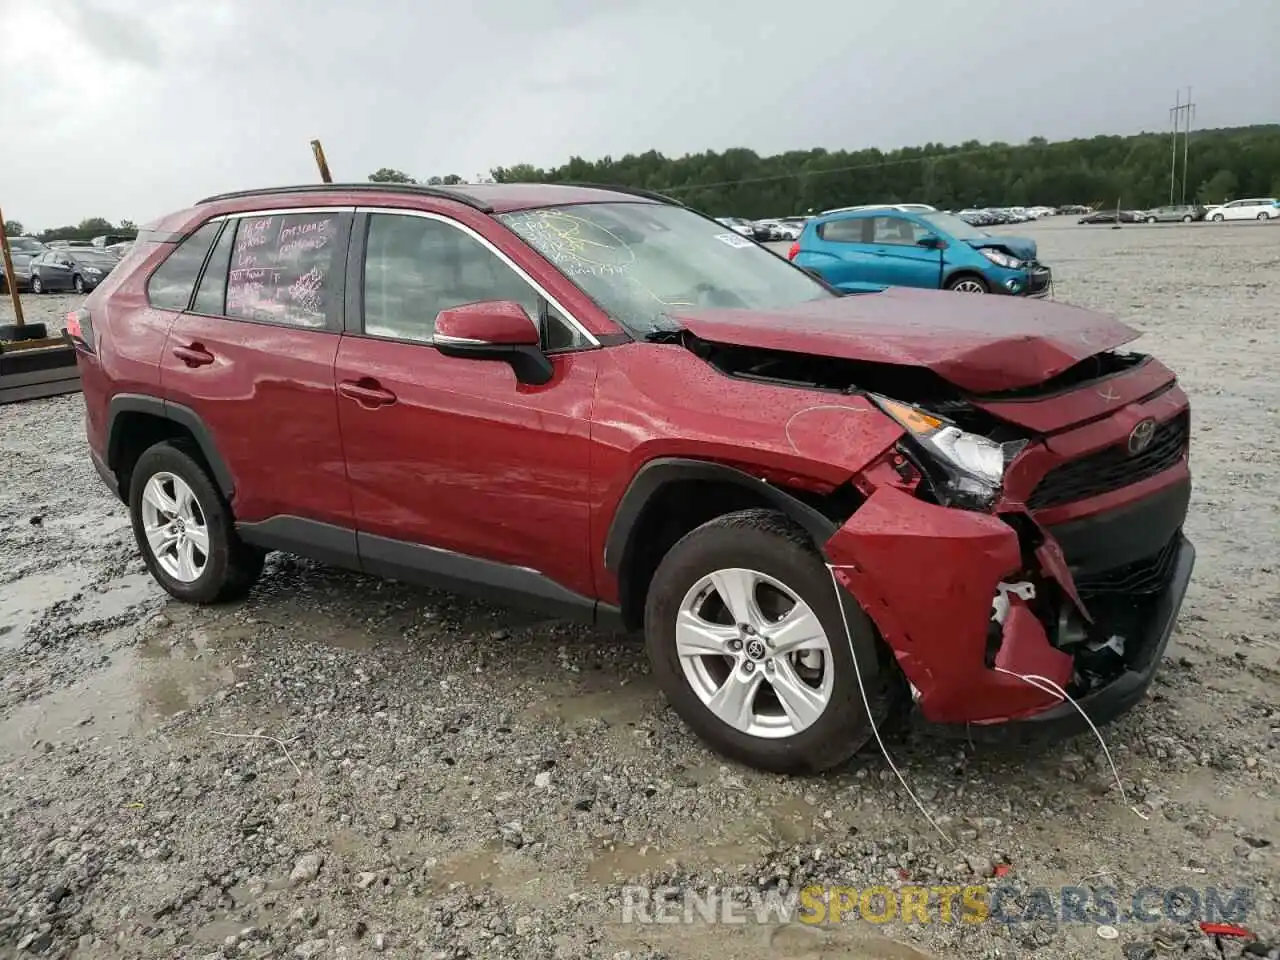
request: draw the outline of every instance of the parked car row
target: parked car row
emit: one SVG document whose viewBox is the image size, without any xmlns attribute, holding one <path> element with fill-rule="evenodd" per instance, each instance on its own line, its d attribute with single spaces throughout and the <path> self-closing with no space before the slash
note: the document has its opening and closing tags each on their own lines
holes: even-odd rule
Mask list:
<svg viewBox="0 0 1280 960">
<path fill-rule="evenodd" d="M 91 291 L 131 249 L 134 241 L 126 236 L 104 236 L 89 240 L 51 240 L 46 243 L 28 235 L 9 238 L 15 277 L 19 290 L 29 290 L 34 293 L 59 290 Z M 0 271 L 0 292 L 6 289 L 3 271 Z"/>
<path fill-rule="evenodd" d="M 1247 198 L 1210 206 L 1197 203 L 1164 205 L 1146 210 L 1100 210 L 1079 218 L 1079 224 L 1169 223 L 1176 222 L 1188 223 L 1206 220 L 1213 222 L 1236 220 L 1254 220 L 1263 221 L 1280 218 L 1280 201 L 1276 198 Z"/>
</svg>

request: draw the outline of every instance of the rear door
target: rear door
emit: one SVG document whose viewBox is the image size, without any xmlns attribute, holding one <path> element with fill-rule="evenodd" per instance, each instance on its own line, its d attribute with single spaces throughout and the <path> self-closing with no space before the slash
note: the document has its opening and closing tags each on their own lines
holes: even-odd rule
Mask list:
<svg viewBox="0 0 1280 960">
<path fill-rule="evenodd" d="M 907 217 L 889 215 L 872 218 L 872 249 L 881 262 L 881 267 L 889 285 L 935 289 L 940 287 L 942 256 L 941 250 L 923 247 L 918 244 L 919 239 L 934 232 Z"/>
<path fill-rule="evenodd" d="M 372 209 L 357 218 L 348 325 L 337 360 L 338 407 L 357 523 L 362 567 L 370 572 L 399 577 L 427 572 L 475 582 L 500 581 L 525 594 L 594 593 L 589 544 L 590 420 L 599 355 L 595 341 L 503 254 L 475 230 L 439 213 Z M 543 348 L 555 367 L 551 381 L 537 386 L 519 382 L 508 362 L 443 356 L 432 344 L 435 317 L 445 308 L 489 299 L 519 302 L 543 330 Z"/>
<path fill-rule="evenodd" d="M 352 212 L 350 208 L 306 208 L 246 214 L 226 219 L 208 256 L 198 288 L 171 327 L 162 359 L 162 388 L 168 401 L 188 407 L 210 434 L 230 476 L 236 519 L 243 524 L 267 524 L 256 531 L 275 545 L 342 562 L 354 559 L 353 517 L 338 428 L 333 370 L 343 318 L 343 279 Z M 330 556 L 313 541 L 318 539 L 341 555 Z M 281 540 L 282 532 L 298 538 L 297 544 Z M 151 295 L 164 297 L 163 285 Z"/>
<path fill-rule="evenodd" d="M 816 240 L 812 248 L 803 250 L 796 258 L 797 265 L 817 270 L 829 283 L 841 289 L 855 292 L 881 290 L 890 283 L 881 257 L 876 253 L 871 243 L 871 218 L 854 216 L 820 223 L 815 230 Z"/>
</svg>

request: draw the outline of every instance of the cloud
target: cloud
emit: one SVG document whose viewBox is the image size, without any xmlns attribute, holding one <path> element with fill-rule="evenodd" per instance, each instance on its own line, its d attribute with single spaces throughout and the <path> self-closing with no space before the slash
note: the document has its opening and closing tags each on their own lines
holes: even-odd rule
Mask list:
<svg viewBox="0 0 1280 960">
<path fill-rule="evenodd" d="M 76 34 L 105 61 L 129 64 L 150 69 L 158 69 L 163 62 L 160 45 L 150 32 L 145 18 L 128 16 L 110 7 L 87 0 L 61 0 L 50 8 L 63 18 Z"/>
<path fill-rule="evenodd" d="M 1280 4 L 1245 0 L 1165 0 L 1157 16 L 1136 0 L 1077 0 L 1067 8 L 1047 0 L 985 0 L 981 3 L 886 4 L 869 0 L 811 0 L 802 7 L 770 0 L 384 0 L 360 9 L 343 0 L 60 0 L 49 5 L 0 0 L 0 62 L 6 63 L 0 118 L 7 142 L 0 154 L 0 199 L 8 215 L 40 227 L 96 215 L 144 222 L 219 190 L 314 180 L 309 140 L 321 138 L 336 178 L 359 179 L 385 165 L 417 175 L 469 175 L 526 161 L 546 167 L 569 159 L 658 149 L 671 155 L 744 145 L 765 153 L 816 146 L 848 148 L 995 139 L 1055 138 L 1166 128 L 1175 90 L 1193 84 L 1200 125 L 1220 126 L 1280 120 L 1280 61 L 1272 50 L 1280 29 Z"/>
</svg>

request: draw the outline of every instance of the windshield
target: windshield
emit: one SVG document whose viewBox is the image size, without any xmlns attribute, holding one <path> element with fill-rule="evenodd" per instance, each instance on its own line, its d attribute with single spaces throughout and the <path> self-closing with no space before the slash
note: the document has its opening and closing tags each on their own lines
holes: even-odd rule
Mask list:
<svg viewBox="0 0 1280 960">
<path fill-rule="evenodd" d="M 959 240 L 986 239 L 991 235 L 976 228 L 965 221 L 951 214 L 937 212 L 921 214 L 921 218 L 942 231 Z"/>
<path fill-rule="evenodd" d="M 624 202 L 542 208 L 501 215 L 502 221 L 549 260 L 611 316 L 632 331 L 642 335 L 672 326 L 665 318 L 682 308 L 728 308 L 768 311 L 835 295 L 811 276 L 745 238 L 685 208 L 672 205 Z"/>
</svg>

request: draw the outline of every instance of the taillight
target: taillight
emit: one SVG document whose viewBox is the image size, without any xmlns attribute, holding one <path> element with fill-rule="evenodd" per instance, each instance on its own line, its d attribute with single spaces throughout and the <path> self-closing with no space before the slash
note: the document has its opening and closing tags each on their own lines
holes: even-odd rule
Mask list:
<svg viewBox="0 0 1280 960">
<path fill-rule="evenodd" d="M 67 314 L 65 331 L 77 344 L 90 352 L 95 351 L 95 340 L 91 317 L 89 310 L 81 308 Z"/>
<path fill-rule="evenodd" d="M 790 260 L 794 260 L 800 251 L 800 246 L 799 241 L 796 241 L 791 244 L 786 257 Z"/>
</svg>

